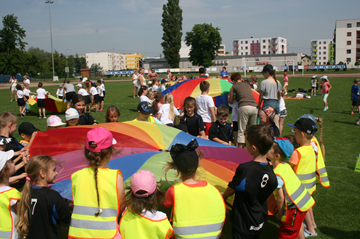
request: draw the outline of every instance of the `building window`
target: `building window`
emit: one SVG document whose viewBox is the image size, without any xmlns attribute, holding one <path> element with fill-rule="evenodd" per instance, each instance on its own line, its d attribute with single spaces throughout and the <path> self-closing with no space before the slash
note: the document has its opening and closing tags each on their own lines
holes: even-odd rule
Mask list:
<svg viewBox="0 0 360 239">
<path fill-rule="evenodd" d="M 352 33 L 351 32 L 347 32 L 347 36 L 350 37 L 351 37 Z"/>
<path fill-rule="evenodd" d="M 246 45 L 245 49 L 247 50 L 248 48 Z"/>
<path fill-rule="evenodd" d="M 319 44 L 321 44 L 321 41 L 319 41 Z"/>
<path fill-rule="evenodd" d="M 263 51 L 263 54 L 266 54 L 266 51 Z"/>
<path fill-rule="evenodd" d="M 243 41 L 241 41 L 241 44 L 243 44 Z"/>
<path fill-rule="evenodd" d="M 347 54 L 351 54 L 351 49 L 347 49 Z"/>
<path fill-rule="evenodd" d="M 326 44 L 326 41 L 323 41 L 323 44 Z"/>
<path fill-rule="evenodd" d="M 346 58 L 346 62 L 351 62 L 351 58 Z"/>
<path fill-rule="evenodd" d="M 241 55 L 243 55 L 243 52 L 241 52 Z"/>
<path fill-rule="evenodd" d="M 326 62 L 323 62 L 323 65 L 326 65 Z"/>
<path fill-rule="evenodd" d="M 351 41 L 347 41 L 347 45 L 351 45 Z"/>
<path fill-rule="evenodd" d="M 319 52 L 319 55 L 321 55 L 321 52 Z"/>
<path fill-rule="evenodd" d="M 326 52 L 323 52 L 324 55 L 326 55 Z"/>
<path fill-rule="evenodd" d="M 321 47 L 319 47 L 319 50 L 321 50 Z"/>
<path fill-rule="evenodd" d="M 357 27 L 360 27 L 360 22 L 357 22 Z"/>
<path fill-rule="evenodd" d="M 252 40 L 252 43 L 254 43 L 254 40 Z"/>
<path fill-rule="evenodd" d="M 247 55 L 248 55 L 248 52 L 244 53 Z"/>
<path fill-rule="evenodd" d="M 241 47 L 241 50 L 243 50 L 243 47 Z"/>
<path fill-rule="evenodd" d="M 326 57 L 323 57 L 323 60 L 326 60 Z"/>
<path fill-rule="evenodd" d="M 321 57 L 319 57 L 319 60 L 321 60 Z"/>
<path fill-rule="evenodd" d="M 245 41 L 245 44 L 248 44 L 248 41 Z"/>
<path fill-rule="evenodd" d="M 266 43 L 266 40 L 263 40 L 263 43 Z"/>
<path fill-rule="evenodd" d="M 326 46 L 324 46 L 323 48 L 325 51 L 326 47 Z"/>
<path fill-rule="evenodd" d="M 263 49 L 266 49 L 266 46 L 264 44 Z"/>
<path fill-rule="evenodd" d="M 352 26 L 352 24 L 351 23 L 347 23 L 347 28 L 351 28 Z"/>
<path fill-rule="evenodd" d="M 271 54 L 270 50 L 268 54 Z"/>
</svg>

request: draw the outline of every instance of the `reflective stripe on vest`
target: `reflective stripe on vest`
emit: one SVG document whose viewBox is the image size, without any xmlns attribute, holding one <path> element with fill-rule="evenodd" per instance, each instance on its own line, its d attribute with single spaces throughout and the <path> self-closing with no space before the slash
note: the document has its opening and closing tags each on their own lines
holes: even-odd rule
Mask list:
<svg viewBox="0 0 360 239">
<path fill-rule="evenodd" d="M 316 165 L 317 171 L 319 175 L 318 180 L 320 184 L 324 187 L 329 187 L 330 185 L 327 172 L 325 166 L 324 158 L 322 153 L 320 145 L 316 137 L 313 137 L 310 142 L 316 145 L 318 149 L 318 153 L 316 155 Z"/>
<path fill-rule="evenodd" d="M 149 238 L 158 238 L 167 239 L 171 238 L 174 233 L 174 231 L 166 215 L 163 219 L 158 220 L 154 220 L 144 217 L 146 216 L 141 215 L 131 212 L 127 209 L 123 214 L 122 218 L 121 218 L 119 227 L 120 233 L 123 239 L 131 239 L 136 238 L 134 239 Z"/>
<path fill-rule="evenodd" d="M 205 186 L 196 186 L 194 187 L 188 186 L 183 183 L 174 185 L 174 201 L 173 226 L 176 238 L 219 238 L 220 236 L 225 218 L 225 205 L 222 196 L 216 188 L 209 184 Z M 201 198 L 204 200 L 196 200 L 196 198 Z"/>
<path fill-rule="evenodd" d="M 190 237 L 192 238 L 187 237 L 186 239 L 219 239 L 220 237 L 220 233 L 219 235 L 213 236 L 198 237 Z M 174 238 L 178 239 L 182 239 L 184 237 L 179 237 L 177 236 Z"/>
<path fill-rule="evenodd" d="M 289 164 L 285 163 L 279 163 L 274 169 L 274 173 L 282 179 L 284 183 L 285 193 L 287 202 L 295 204 L 298 209 L 302 212 L 306 212 L 313 206 L 315 202 L 296 175 Z M 286 221 L 286 217 L 282 217 L 282 221 Z"/>
<path fill-rule="evenodd" d="M 11 238 L 13 233 L 14 228 L 13 227 L 14 220 L 12 217 L 10 209 L 11 208 L 10 204 L 11 200 L 20 200 L 21 194 L 18 190 L 14 188 L 11 188 L 7 190 L 0 193 L 0 205 L 4 205 L 0 207 L 0 213 L 1 217 L 0 222 L 0 238 Z"/>
<path fill-rule="evenodd" d="M 301 182 L 311 195 L 316 189 L 316 156 L 313 148 L 310 144 L 308 145 L 302 146 L 297 149 L 296 149 L 298 153 L 300 158 L 297 166 L 296 173 Z"/>
<path fill-rule="evenodd" d="M 74 202 L 74 208 L 70 224 L 69 233 L 69 237 L 84 238 L 113 238 L 117 232 L 117 216 L 119 210 L 117 192 L 117 179 L 119 172 L 118 170 L 112 170 L 105 168 L 98 168 L 97 178 L 101 212 L 98 217 L 94 214 L 98 212 L 98 207 L 94 174 L 94 170 L 92 167 L 88 167 L 71 174 L 73 200 Z"/>
</svg>

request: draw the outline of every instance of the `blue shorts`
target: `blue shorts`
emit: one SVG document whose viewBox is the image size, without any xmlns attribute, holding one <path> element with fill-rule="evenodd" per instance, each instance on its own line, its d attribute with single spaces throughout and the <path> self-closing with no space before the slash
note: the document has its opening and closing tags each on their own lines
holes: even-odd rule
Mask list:
<svg viewBox="0 0 360 239">
<path fill-rule="evenodd" d="M 275 110 L 276 114 L 279 114 L 279 102 L 278 100 L 268 99 L 264 99 L 263 102 L 263 107 L 267 106 L 271 107 Z"/>
</svg>

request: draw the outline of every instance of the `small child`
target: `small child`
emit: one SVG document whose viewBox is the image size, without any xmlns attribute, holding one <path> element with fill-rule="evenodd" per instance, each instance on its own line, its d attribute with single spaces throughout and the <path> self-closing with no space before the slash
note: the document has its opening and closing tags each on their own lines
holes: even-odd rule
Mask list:
<svg viewBox="0 0 360 239">
<path fill-rule="evenodd" d="M 356 110 L 357 111 L 360 113 L 360 110 L 358 100 L 360 96 L 359 97 L 359 93 L 360 87 L 359 88 L 360 79 L 356 79 L 354 80 L 354 84 L 351 88 L 351 98 L 352 104 L 351 111 L 351 115 L 354 115 L 354 106 Z"/>
<path fill-rule="evenodd" d="M 238 133 L 238 103 L 235 99 L 233 102 L 234 103 L 228 103 L 231 108 L 232 108 L 231 120 L 233 127 L 232 127 L 234 142 L 234 144 L 237 148 L 238 146 L 238 141 L 237 143 Z"/>
<path fill-rule="evenodd" d="M 57 174 L 56 168 L 59 164 L 57 160 L 47 155 L 38 155 L 31 158 L 26 166 L 27 180 L 23 189 L 21 198 L 18 207 L 18 219 L 16 225 L 18 231 L 21 238 L 33 239 L 38 238 L 55 238 L 60 239 L 62 238 L 61 227 L 61 222 L 66 224 L 70 223 L 71 215 L 70 209 L 65 200 L 61 197 L 59 193 L 49 188 L 49 184 L 54 184 Z"/>
<path fill-rule="evenodd" d="M 47 120 L 47 130 L 50 130 L 62 128 L 63 125 L 66 125 L 66 123 L 63 123 L 60 117 L 59 117 L 55 115 L 51 115 Z"/>
<path fill-rule="evenodd" d="M 289 164 L 286 163 L 292 155 L 294 148 L 293 144 L 287 138 L 275 138 L 275 142 L 266 157 L 270 159 L 273 166 L 275 175 L 277 176 L 278 186 L 276 191 L 276 195 L 278 208 L 276 218 L 281 221 L 281 225 L 279 229 L 279 238 L 302 238 L 304 231 L 303 221 L 307 212 L 315 203 L 314 199 L 311 197 L 294 172 L 291 168 Z"/>
<path fill-rule="evenodd" d="M 199 162 L 202 158 L 203 154 L 200 150 L 194 151 L 199 146 L 195 138 L 188 145 L 176 144 L 171 147 L 170 154 L 172 160 L 167 165 L 165 169 L 165 179 L 167 172 L 171 169 L 175 169 L 180 176 L 181 182 L 174 185 L 169 188 L 166 193 L 166 199 L 163 206 L 169 207 L 173 206 L 172 215 L 173 226 L 176 238 L 181 238 L 185 237 L 192 238 L 219 238 L 224 224 L 226 210 L 223 198 L 217 189 L 206 181 L 201 180 L 196 176 L 199 166 Z M 198 200 L 200 199 L 207 199 L 205 200 Z"/>
<path fill-rule="evenodd" d="M 162 79 L 161 82 L 161 84 L 158 90 L 159 92 L 160 93 L 161 93 L 166 90 L 166 86 L 165 86 L 167 82 L 166 79 Z"/>
<path fill-rule="evenodd" d="M 72 99 L 72 107 L 74 108 L 78 111 L 79 115 L 78 125 L 92 125 L 97 124 L 97 121 L 89 114 L 91 113 L 83 113 L 85 106 L 85 102 L 84 98 L 80 95 L 79 94 L 75 94 Z"/>
<path fill-rule="evenodd" d="M 118 122 L 118 119 L 120 116 L 121 115 L 119 109 L 115 106 L 111 106 L 107 109 L 106 114 L 105 118 L 106 116 L 105 122 Z"/>
<path fill-rule="evenodd" d="M 174 100 L 173 95 L 169 94 L 166 94 L 164 98 L 164 103 L 160 108 L 158 113 L 158 117 L 159 117 L 161 122 L 166 125 L 172 127 L 174 126 L 175 121 L 176 117 L 177 117 L 180 115 L 178 111 L 174 105 Z"/>
<path fill-rule="evenodd" d="M 95 109 L 95 113 L 99 112 L 99 107 L 98 103 L 100 102 L 100 98 L 95 84 L 93 81 L 91 84 L 90 92 L 92 100 L 92 105 L 91 109 Z M 89 112 L 90 114 L 90 111 Z"/>
<path fill-rule="evenodd" d="M 209 139 L 214 141 L 220 143 L 227 145 L 231 145 L 231 141 L 233 140 L 233 135 L 231 127 L 227 122 L 229 113 L 229 108 L 223 105 L 217 108 L 217 121 L 213 123 L 209 130 Z"/>
<path fill-rule="evenodd" d="M 49 94 L 46 90 L 42 88 L 44 83 L 40 82 L 38 84 L 38 89 L 36 90 L 37 98 L 37 103 L 39 111 L 39 118 L 42 118 L 41 111 L 43 114 L 43 118 L 46 118 L 45 111 L 45 96 Z"/>
<path fill-rule="evenodd" d="M 152 106 L 150 102 L 144 101 L 139 103 L 137 108 L 138 112 L 138 117 L 133 120 L 134 121 L 142 121 L 149 122 L 153 123 L 162 124 L 158 119 L 150 115 L 154 112 Z"/>
<path fill-rule="evenodd" d="M 10 150 L 6 152 L 0 150 L 0 197 L 1 219 L 0 226 L 1 238 L 6 238 L 15 239 L 19 238 L 17 231 L 15 227 L 15 222 L 17 219 L 17 211 L 18 201 L 20 200 L 21 194 L 17 189 L 9 186 L 9 180 L 11 175 L 15 173 L 15 166 L 12 160 L 14 154 L 14 150 Z"/>
<path fill-rule="evenodd" d="M 30 147 L 34 139 L 36 134 L 39 130 L 33 124 L 29 122 L 24 122 L 19 125 L 18 130 L 19 134 L 22 139 L 19 143 L 24 147 L 25 147 L 28 145 L 30 145 L 26 148 L 30 148 Z"/>
<path fill-rule="evenodd" d="M 151 104 L 154 100 L 154 97 L 155 93 L 153 91 L 149 90 L 148 91 L 146 95 L 149 99 L 150 101 Z"/>
<path fill-rule="evenodd" d="M 162 185 L 158 185 L 153 173 L 147 170 L 140 170 L 132 176 L 130 185 L 132 185 L 126 189 L 130 190 L 126 194 L 126 203 L 127 207 L 121 218 L 119 227 L 122 238 L 137 238 L 170 239 L 174 232 L 165 213 L 158 211 L 158 202 L 163 200 L 164 194 L 159 189 Z"/>
<path fill-rule="evenodd" d="M 330 91 L 332 88 L 332 86 L 329 81 L 327 75 L 326 77 L 325 75 L 321 77 L 322 82 L 321 83 L 321 92 L 323 96 L 324 108 L 323 112 L 324 111 L 327 111 L 329 109 L 328 104 L 327 98 L 328 98 Z"/>
<path fill-rule="evenodd" d="M 118 153 L 114 146 L 117 143 L 110 131 L 101 127 L 96 127 L 87 132 L 84 154 L 90 165 L 76 172 L 71 175 L 73 200 L 74 208 L 69 230 L 69 238 L 121 238 L 118 228 L 117 216 L 124 210 L 124 198 L 125 196 L 123 178 L 120 170 L 113 170 L 108 168 L 107 165 L 113 155 Z"/>
<path fill-rule="evenodd" d="M 19 107 L 19 112 L 21 117 L 24 117 L 25 115 L 26 105 L 25 107 L 24 93 L 21 85 L 19 84 L 16 85 L 17 93 L 17 103 Z"/>
<path fill-rule="evenodd" d="M 278 122 L 279 128 L 279 132 L 281 136 L 281 134 L 283 129 L 283 125 L 285 118 L 287 115 L 287 111 L 285 103 L 283 96 L 284 96 L 284 91 L 282 91 L 281 95 L 280 93 L 279 108 L 279 124 Z"/>
<path fill-rule="evenodd" d="M 284 95 L 287 95 L 287 90 L 289 79 L 287 73 L 288 72 L 284 72 L 284 86 L 283 87 Z"/>
<path fill-rule="evenodd" d="M 198 109 L 197 113 L 202 117 L 203 121 L 205 124 L 206 129 L 205 133 L 208 137 L 209 133 L 209 130 L 212 124 L 216 120 L 215 115 L 215 107 L 214 102 L 211 96 L 208 95 L 210 87 L 210 83 L 207 81 L 202 81 L 200 84 L 200 89 L 202 93 L 196 97 L 196 102 Z"/>
<path fill-rule="evenodd" d="M 206 128 L 201 116 L 197 114 L 197 107 L 196 100 L 192 97 L 186 97 L 184 101 L 184 115 L 180 118 L 180 122 L 179 126 L 180 130 L 181 130 L 187 133 L 196 137 L 206 138 L 205 132 Z"/>
<path fill-rule="evenodd" d="M 29 86 L 29 84 L 26 83 L 24 84 L 25 88 L 23 91 L 24 91 L 24 98 L 25 102 L 29 100 L 30 96 L 30 94 L 34 94 L 30 91 Z"/>
<path fill-rule="evenodd" d="M 152 91 L 154 92 L 158 92 L 159 88 L 159 82 L 157 79 L 152 86 Z"/>
<path fill-rule="evenodd" d="M 260 123 L 263 125 L 269 126 L 273 131 L 275 137 L 280 137 L 280 132 L 278 128 L 275 123 L 275 111 L 272 107 L 266 106 L 265 106 L 261 109 L 263 110 L 259 110 L 259 115 Z"/>
<path fill-rule="evenodd" d="M 104 109 L 104 96 L 105 96 L 104 94 L 105 90 L 103 82 L 100 80 L 97 81 L 98 85 L 97 89 L 98 91 L 99 96 L 100 102 L 99 100 L 100 104 L 100 108 L 99 111 L 103 111 Z"/>
<path fill-rule="evenodd" d="M 65 93 L 63 88 L 63 84 L 59 84 L 59 88 L 57 90 L 56 95 L 58 99 L 64 99 L 64 93 Z"/>
<path fill-rule="evenodd" d="M 70 108 L 66 110 L 65 114 L 66 126 L 64 127 L 72 126 L 76 126 L 78 123 L 79 118 L 79 114 L 77 110 L 73 108 Z"/>
<path fill-rule="evenodd" d="M 78 94 L 82 95 L 82 97 L 83 97 L 85 101 L 85 104 L 84 113 L 88 112 L 87 111 L 87 107 L 88 109 L 89 114 L 90 112 L 90 107 L 91 99 L 89 93 L 83 88 L 82 83 L 81 85 L 80 83 L 76 85 L 78 89 Z"/>
<path fill-rule="evenodd" d="M 277 187 L 277 180 L 271 165 L 268 162 L 266 156 L 268 152 L 271 148 L 274 142 L 274 136 L 273 132 L 270 128 L 263 125 L 253 125 L 245 130 L 246 151 L 253 156 L 253 160 L 239 165 L 233 178 L 223 194 L 225 200 L 235 193 L 235 197 L 231 214 L 231 221 L 233 230 L 232 234 L 234 238 L 259 238 L 262 230 L 267 221 L 268 210 L 267 203 L 267 199 Z"/>
<path fill-rule="evenodd" d="M 313 76 L 312 76 L 310 84 L 311 84 L 311 94 L 312 96 L 316 96 L 317 90 L 317 80 L 315 75 Z"/>
<path fill-rule="evenodd" d="M 155 92 L 154 99 L 153 103 L 152 101 L 152 106 L 154 111 L 153 116 L 158 119 L 160 120 L 159 113 L 159 111 L 162 105 L 163 101 L 163 95 L 161 93 L 157 92 Z"/>
</svg>

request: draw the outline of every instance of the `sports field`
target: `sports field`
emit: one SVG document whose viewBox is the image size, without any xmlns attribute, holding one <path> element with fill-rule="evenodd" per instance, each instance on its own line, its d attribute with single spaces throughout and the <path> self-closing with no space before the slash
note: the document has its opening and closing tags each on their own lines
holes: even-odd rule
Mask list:
<svg viewBox="0 0 360 239">
<path fill-rule="evenodd" d="M 325 113 L 321 95 L 307 99 L 298 100 L 292 99 L 285 100 L 288 115 L 285 119 L 285 124 L 292 123 L 302 114 L 309 113 L 323 118 L 323 139 L 326 149 L 326 165 L 331 185 L 328 189 L 319 186 L 313 196 L 316 201 L 314 208 L 314 213 L 317 226 L 318 238 L 333 238 L 337 239 L 344 238 L 360 238 L 360 219 L 359 215 L 360 209 L 360 173 L 354 172 L 356 160 L 360 153 L 360 143 L 359 138 L 360 126 L 354 125 L 358 115 L 350 115 L 350 90 L 355 77 L 334 77 L 329 79 L 333 87 L 328 98 L 329 108 Z M 105 109 L 113 104 L 120 109 L 121 114 L 119 121 L 133 120 L 137 115 L 136 107 L 139 102 L 138 98 L 132 98 L 133 85 L 131 81 L 105 82 L 106 90 Z M 0 112 L 7 110 L 19 115 L 17 106 L 15 102 L 10 102 L 10 92 L 8 88 L 0 90 Z M 270 217 L 261 238 L 277 238 L 279 223 L 274 217 Z M 310 77 L 289 77 L 289 90 L 300 88 L 310 89 Z M 26 121 L 31 122 L 40 130 L 46 130 L 46 119 L 39 119 L 37 114 L 29 114 L 23 118 L 19 118 L 19 124 Z M 222 238 L 231 238 L 231 227 L 228 214 L 227 222 L 224 228 Z M 100 123 L 105 122 L 105 111 L 91 114 Z M 53 95 L 56 91 L 58 86 L 48 86 L 43 87 Z M 290 127 L 284 126 L 283 135 L 292 134 Z M 57 115 L 65 121 L 63 113 Z M 31 91 L 35 93 L 36 87 L 30 87 Z M 17 130 L 13 136 L 19 139 Z M 288 96 L 294 95 L 290 92 Z M 319 137 L 319 132 L 315 136 Z"/>
</svg>

